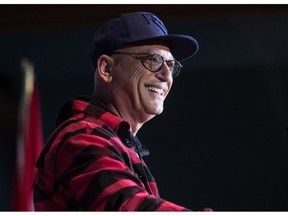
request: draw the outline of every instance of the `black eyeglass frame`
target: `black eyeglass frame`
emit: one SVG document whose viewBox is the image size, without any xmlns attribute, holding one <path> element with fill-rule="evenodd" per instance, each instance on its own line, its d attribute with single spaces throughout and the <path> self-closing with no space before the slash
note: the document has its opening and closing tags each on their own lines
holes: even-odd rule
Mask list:
<svg viewBox="0 0 288 216">
<path fill-rule="evenodd" d="M 111 55 L 115 54 L 119 54 L 128 55 L 133 58 L 137 60 L 140 60 L 143 66 L 147 69 L 152 72 L 156 72 L 160 71 L 163 66 L 163 65 L 165 61 L 167 65 L 171 70 L 173 79 L 179 76 L 181 70 L 183 66 L 179 61 L 175 60 L 165 60 L 163 56 L 159 54 L 155 53 L 136 53 L 120 52 L 116 51 L 111 54 Z M 159 56 L 162 61 L 161 65 L 157 68 L 153 69 L 152 62 L 153 61 L 151 61 L 154 56 Z M 174 63 L 172 67 L 168 64 L 170 63 L 174 62 L 172 63 Z M 150 60 L 150 62 L 147 62 L 147 60 Z M 149 67 L 147 65 L 148 63 Z"/>
</svg>

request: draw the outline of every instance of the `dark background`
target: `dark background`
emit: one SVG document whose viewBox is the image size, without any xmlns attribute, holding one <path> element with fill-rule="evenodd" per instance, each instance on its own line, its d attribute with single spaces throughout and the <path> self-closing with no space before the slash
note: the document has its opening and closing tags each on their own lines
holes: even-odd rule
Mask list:
<svg viewBox="0 0 288 216">
<path fill-rule="evenodd" d="M 151 156 L 145 159 L 157 180 L 162 197 L 195 210 L 205 207 L 210 207 L 217 211 L 284 211 L 288 210 L 288 134 L 285 129 L 288 125 L 287 76 L 288 64 L 288 6 L 284 5 L 11 5 L 0 5 L 0 110 L 1 116 L 0 133 L 1 151 L 0 176 L 0 210 L 9 209 L 12 172 L 15 155 L 17 115 L 22 78 L 20 63 L 21 57 L 27 57 L 36 64 L 37 79 L 39 84 L 45 141 L 53 130 L 57 113 L 64 102 L 74 96 L 91 94 L 93 85 L 93 74 L 88 56 L 94 31 L 102 22 L 123 12 L 136 11 L 150 11 L 159 16 L 166 25 L 170 33 L 188 34 L 194 36 L 200 44 L 200 50 L 196 56 L 185 62 L 182 74 L 175 80 L 173 89 L 166 101 L 164 113 L 145 124 L 138 134 L 143 143 L 150 149 Z"/>
</svg>

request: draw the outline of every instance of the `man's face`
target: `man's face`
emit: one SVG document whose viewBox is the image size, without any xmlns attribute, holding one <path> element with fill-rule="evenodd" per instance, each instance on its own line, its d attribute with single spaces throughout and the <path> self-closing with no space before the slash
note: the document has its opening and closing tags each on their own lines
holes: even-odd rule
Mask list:
<svg viewBox="0 0 288 216">
<path fill-rule="evenodd" d="M 129 115 L 137 121 L 142 121 L 144 122 L 150 119 L 156 115 L 162 113 L 164 105 L 164 101 L 170 90 L 173 82 L 172 74 L 165 62 L 160 70 L 156 72 L 152 72 L 144 67 L 141 62 L 141 60 L 135 59 L 129 55 L 121 54 L 116 54 L 112 56 L 115 63 L 112 74 L 112 82 L 114 98 L 117 102 L 117 105 L 122 111 L 129 112 Z M 166 60 L 173 60 L 173 57 L 168 47 L 161 45 L 144 45 L 142 46 L 124 48 L 117 51 L 128 53 L 153 53 L 160 54 Z"/>
</svg>

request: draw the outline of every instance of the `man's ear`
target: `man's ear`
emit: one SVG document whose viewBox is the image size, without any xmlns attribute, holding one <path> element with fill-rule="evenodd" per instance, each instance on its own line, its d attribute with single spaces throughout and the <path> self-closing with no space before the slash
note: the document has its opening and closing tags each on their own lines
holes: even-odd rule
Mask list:
<svg viewBox="0 0 288 216">
<path fill-rule="evenodd" d="M 99 75 L 103 81 L 104 80 L 106 83 L 110 83 L 112 80 L 112 73 L 111 73 L 113 65 L 113 59 L 107 55 L 101 55 L 98 59 L 97 64 L 97 68 Z"/>
</svg>

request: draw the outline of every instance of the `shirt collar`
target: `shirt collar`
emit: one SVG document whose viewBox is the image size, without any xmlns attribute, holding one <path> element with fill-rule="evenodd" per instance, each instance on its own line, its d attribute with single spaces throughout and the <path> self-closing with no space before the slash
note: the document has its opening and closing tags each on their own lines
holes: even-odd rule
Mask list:
<svg viewBox="0 0 288 216">
<path fill-rule="evenodd" d="M 146 156 L 150 154 L 147 148 L 143 145 L 141 143 L 137 136 L 134 136 L 130 130 L 130 126 L 129 123 L 120 118 L 109 109 L 105 104 L 94 98 L 90 97 L 77 97 L 77 98 L 69 100 L 63 107 L 60 112 L 57 120 L 58 124 L 62 123 L 64 121 L 75 114 L 82 112 L 92 117 L 100 120 L 112 130 L 116 133 L 123 143 L 125 145 L 128 147 L 133 147 L 138 153 L 141 157 Z"/>
</svg>

